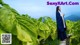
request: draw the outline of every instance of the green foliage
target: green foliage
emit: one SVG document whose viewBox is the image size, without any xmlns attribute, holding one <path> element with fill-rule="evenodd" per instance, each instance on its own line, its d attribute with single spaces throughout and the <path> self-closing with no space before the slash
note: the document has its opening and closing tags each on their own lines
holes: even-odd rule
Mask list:
<svg viewBox="0 0 80 45">
<path fill-rule="evenodd" d="M 0 0 L 0 4 L 2 4 L 2 0 Z"/>
<path fill-rule="evenodd" d="M 0 0 L 0 4 L 3 6 L 0 8 L 0 34 L 3 33 L 12 33 L 12 45 L 58 45 L 59 44 L 59 40 L 57 38 L 57 33 L 56 26 L 57 28 L 56 24 L 57 23 L 50 18 L 51 17 L 44 16 L 46 17 L 41 17 L 38 19 L 32 18 L 29 16 L 27 15 L 29 14 L 24 14 L 20 15 L 16 10 L 12 8 L 7 4 L 6 5 L 3 1 L 2 3 L 2 0 Z M 80 34 L 79 36 L 80 32 L 80 21 L 73 22 L 73 21 L 68 20 L 66 21 L 67 29 L 67 33 L 69 34 L 73 34 L 71 38 L 70 39 L 70 45 L 80 45 Z M 1 41 L 1 37 L 0 39 Z"/>
</svg>

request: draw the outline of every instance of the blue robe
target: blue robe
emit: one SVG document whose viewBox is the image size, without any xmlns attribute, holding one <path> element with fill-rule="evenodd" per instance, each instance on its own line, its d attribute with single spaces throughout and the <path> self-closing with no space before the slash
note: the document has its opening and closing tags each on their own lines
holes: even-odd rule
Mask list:
<svg viewBox="0 0 80 45">
<path fill-rule="evenodd" d="M 64 26 L 62 18 L 59 12 L 56 12 L 56 17 L 57 27 L 58 39 L 62 40 L 62 41 L 67 38 L 66 32 L 66 28 L 64 28 Z M 66 24 L 65 25 L 66 27 Z"/>
</svg>

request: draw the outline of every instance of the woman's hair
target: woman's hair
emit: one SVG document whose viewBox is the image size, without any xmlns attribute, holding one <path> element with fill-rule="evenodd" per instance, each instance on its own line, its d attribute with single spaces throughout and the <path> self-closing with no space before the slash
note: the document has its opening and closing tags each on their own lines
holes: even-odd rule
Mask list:
<svg viewBox="0 0 80 45">
<path fill-rule="evenodd" d="M 56 12 L 58 12 L 60 6 L 57 6 L 56 8 Z"/>
</svg>

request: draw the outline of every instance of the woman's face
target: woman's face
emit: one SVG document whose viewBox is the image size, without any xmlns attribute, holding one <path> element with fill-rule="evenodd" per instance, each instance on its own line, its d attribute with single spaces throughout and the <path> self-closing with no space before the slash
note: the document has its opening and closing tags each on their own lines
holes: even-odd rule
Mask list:
<svg viewBox="0 0 80 45">
<path fill-rule="evenodd" d="M 59 11 L 61 11 L 61 8 L 59 6 Z"/>
</svg>

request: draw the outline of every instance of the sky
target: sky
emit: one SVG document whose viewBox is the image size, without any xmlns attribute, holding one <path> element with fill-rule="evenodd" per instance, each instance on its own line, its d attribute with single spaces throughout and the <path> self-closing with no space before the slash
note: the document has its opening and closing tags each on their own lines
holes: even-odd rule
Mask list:
<svg viewBox="0 0 80 45">
<path fill-rule="evenodd" d="M 80 0 L 3 0 L 4 2 L 8 4 L 13 8 L 19 12 L 21 14 L 27 14 L 32 17 L 35 18 L 43 17 L 44 16 L 48 16 L 54 19 L 55 19 L 56 6 L 52 5 L 47 5 L 47 1 L 54 2 L 61 1 L 65 2 L 63 1 L 69 1 L 76 2 L 74 1 L 79 2 L 80 2 Z M 61 8 L 62 12 L 65 14 L 65 18 L 66 17 L 74 13 L 76 13 L 80 12 L 80 5 L 72 5 L 74 6 L 70 5 L 72 6 L 68 5 L 64 5 L 66 6 L 62 5 Z"/>
</svg>

